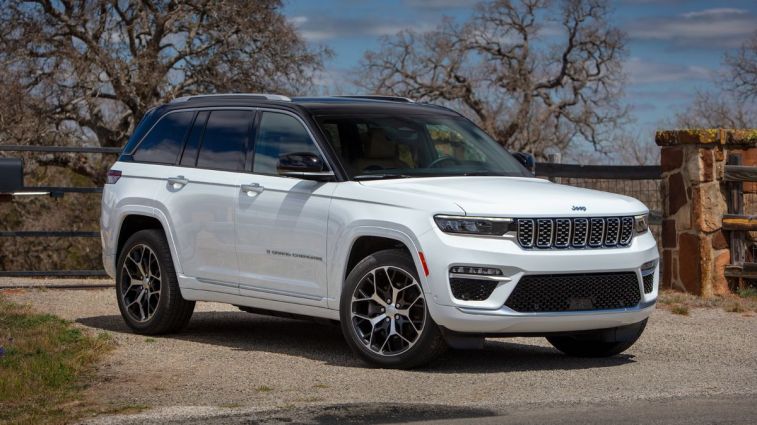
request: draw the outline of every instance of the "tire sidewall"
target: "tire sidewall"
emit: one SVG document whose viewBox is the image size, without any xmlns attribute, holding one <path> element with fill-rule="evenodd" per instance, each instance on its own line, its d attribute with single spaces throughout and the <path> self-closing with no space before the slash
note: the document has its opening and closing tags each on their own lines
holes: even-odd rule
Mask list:
<svg viewBox="0 0 757 425">
<path fill-rule="evenodd" d="M 343 287 L 340 299 L 340 321 L 343 334 L 346 341 L 352 350 L 363 360 L 374 366 L 392 368 L 405 368 L 412 367 L 419 363 L 425 363 L 424 355 L 426 355 L 429 347 L 438 342 L 433 340 L 440 337 L 440 333 L 429 312 L 427 292 L 423 286 L 411 258 L 399 250 L 386 250 L 378 252 L 367 257 L 358 263 L 349 274 Z M 357 335 L 352 324 L 351 311 L 351 303 L 353 294 L 357 286 L 371 270 L 384 266 L 396 267 L 411 275 L 420 284 L 426 305 L 424 327 L 418 341 L 406 352 L 392 356 L 381 356 L 367 349 Z"/>
</svg>

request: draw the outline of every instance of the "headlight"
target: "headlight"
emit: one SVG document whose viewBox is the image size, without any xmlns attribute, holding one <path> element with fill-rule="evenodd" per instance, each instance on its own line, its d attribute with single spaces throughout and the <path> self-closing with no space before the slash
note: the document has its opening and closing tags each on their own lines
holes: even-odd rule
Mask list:
<svg viewBox="0 0 757 425">
<path fill-rule="evenodd" d="M 489 236 L 499 236 L 503 235 L 509 231 L 513 220 L 508 218 L 469 217 L 459 216 L 452 216 L 436 215 L 434 219 L 439 228 L 446 233 Z"/>
<path fill-rule="evenodd" d="M 636 234 L 642 234 L 648 231 L 648 213 L 643 215 L 639 215 L 634 217 L 634 229 Z"/>
</svg>

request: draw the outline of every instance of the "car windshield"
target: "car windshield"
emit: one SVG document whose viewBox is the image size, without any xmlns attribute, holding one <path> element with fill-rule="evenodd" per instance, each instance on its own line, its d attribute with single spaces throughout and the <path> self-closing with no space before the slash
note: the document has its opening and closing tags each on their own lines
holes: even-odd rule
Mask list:
<svg viewBox="0 0 757 425">
<path fill-rule="evenodd" d="M 351 178 L 357 180 L 412 177 L 426 177 L 487 175 L 498 176 L 531 176 L 527 170 L 503 148 L 477 127 L 462 117 L 423 115 L 406 115 L 400 116 L 362 114 L 317 117 L 318 122 Z"/>
</svg>

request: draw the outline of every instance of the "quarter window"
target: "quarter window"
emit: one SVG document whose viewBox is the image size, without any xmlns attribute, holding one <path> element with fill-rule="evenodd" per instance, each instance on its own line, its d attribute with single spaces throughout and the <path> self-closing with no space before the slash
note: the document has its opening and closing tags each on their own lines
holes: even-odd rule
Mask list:
<svg viewBox="0 0 757 425">
<path fill-rule="evenodd" d="M 138 146 L 133 154 L 133 159 L 138 162 L 173 165 L 176 161 L 193 118 L 194 112 L 188 111 L 168 114 L 161 119 L 142 141 Z"/>
<path fill-rule="evenodd" d="M 197 162 L 197 167 L 234 171 L 240 171 L 244 170 L 246 154 L 253 112 L 245 110 L 222 110 L 220 111 L 212 111 L 208 119 Z"/>
<path fill-rule="evenodd" d="M 295 118 L 285 114 L 269 112 L 263 112 L 260 123 L 255 145 L 253 172 L 262 174 L 278 175 L 277 166 L 280 156 L 291 153 L 309 153 L 321 156 L 319 152 L 304 126 Z"/>
</svg>

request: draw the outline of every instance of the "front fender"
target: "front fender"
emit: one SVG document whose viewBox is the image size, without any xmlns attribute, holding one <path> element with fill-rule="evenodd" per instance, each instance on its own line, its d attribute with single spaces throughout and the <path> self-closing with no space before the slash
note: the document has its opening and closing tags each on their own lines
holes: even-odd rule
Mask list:
<svg viewBox="0 0 757 425">
<path fill-rule="evenodd" d="M 328 268 L 328 307 L 332 309 L 338 309 L 345 278 L 347 265 L 351 251 L 355 243 L 360 237 L 369 236 L 393 239 L 403 243 L 411 253 L 424 293 L 430 296 L 430 290 L 419 255 L 422 251 L 421 246 L 415 234 L 407 227 L 397 223 L 368 220 L 363 222 L 357 222 L 342 231 L 333 244 L 332 255 L 330 255 L 331 261 Z"/>
</svg>

